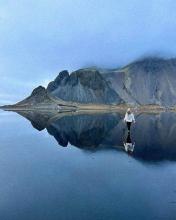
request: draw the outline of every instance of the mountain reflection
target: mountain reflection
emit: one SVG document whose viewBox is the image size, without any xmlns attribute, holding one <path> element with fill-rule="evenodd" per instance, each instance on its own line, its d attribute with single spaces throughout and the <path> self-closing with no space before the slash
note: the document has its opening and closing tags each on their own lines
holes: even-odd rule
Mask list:
<svg viewBox="0 0 176 220">
<path fill-rule="evenodd" d="M 166 112 L 158 114 L 142 114 L 136 115 L 136 124 L 132 128 L 130 136 L 126 133 L 126 127 L 123 121 L 123 116 L 119 113 L 109 113 L 93 114 L 85 113 L 79 114 L 59 113 L 61 114 L 34 112 L 16 112 L 32 122 L 33 127 L 40 131 L 46 128 L 47 132 L 54 137 L 60 146 L 66 147 L 69 143 L 79 148 L 93 151 L 113 149 L 125 152 L 124 140 L 131 141 L 132 145 L 136 142 L 132 153 L 133 157 L 137 158 L 141 160 L 149 161 L 172 160 L 176 160 L 176 113 L 172 113 Z"/>
</svg>

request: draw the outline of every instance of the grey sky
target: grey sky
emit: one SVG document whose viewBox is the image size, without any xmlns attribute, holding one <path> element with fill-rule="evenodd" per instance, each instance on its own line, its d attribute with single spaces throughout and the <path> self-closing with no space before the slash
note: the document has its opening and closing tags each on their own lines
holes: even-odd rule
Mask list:
<svg viewBox="0 0 176 220">
<path fill-rule="evenodd" d="M 67 69 L 70 71 L 80 68 L 89 66 L 116 67 L 126 64 L 142 56 L 151 55 L 162 55 L 170 57 L 176 56 L 176 0 L 108 0 L 36 0 L 0 0 L 0 104 L 17 101 L 29 94 L 33 88 L 40 84 L 46 85 L 48 81 L 53 79 L 63 69 Z"/>
</svg>

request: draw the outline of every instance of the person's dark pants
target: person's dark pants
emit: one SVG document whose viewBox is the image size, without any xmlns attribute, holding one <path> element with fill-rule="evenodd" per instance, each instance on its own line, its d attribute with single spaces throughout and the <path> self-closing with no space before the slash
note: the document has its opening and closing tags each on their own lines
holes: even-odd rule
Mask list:
<svg viewBox="0 0 176 220">
<path fill-rule="evenodd" d="M 127 127 L 129 132 L 131 127 L 131 122 L 127 122 Z"/>
</svg>

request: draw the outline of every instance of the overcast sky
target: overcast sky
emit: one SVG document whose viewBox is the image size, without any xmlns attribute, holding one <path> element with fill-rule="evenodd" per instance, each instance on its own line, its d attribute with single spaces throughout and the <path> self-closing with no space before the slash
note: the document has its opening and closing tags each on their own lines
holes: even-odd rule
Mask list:
<svg viewBox="0 0 176 220">
<path fill-rule="evenodd" d="M 54 79 L 61 70 L 66 69 L 70 71 L 89 66 L 95 66 L 112 68 L 127 64 L 143 56 L 150 55 L 158 55 L 170 57 L 176 56 L 176 0 L 0 0 L 0 104 L 12 103 L 28 95 L 32 89 L 41 84 L 46 85 L 50 80 Z"/>
</svg>

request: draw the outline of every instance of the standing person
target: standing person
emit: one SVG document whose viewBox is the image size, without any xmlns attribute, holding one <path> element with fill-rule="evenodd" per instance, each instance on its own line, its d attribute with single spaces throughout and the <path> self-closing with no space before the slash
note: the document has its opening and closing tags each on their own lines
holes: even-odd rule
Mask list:
<svg viewBox="0 0 176 220">
<path fill-rule="evenodd" d="M 135 121 L 134 114 L 132 113 L 130 108 L 128 108 L 124 118 L 124 120 L 126 123 L 127 124 L 128 132 L 130 132 L 130 130 L 132 122 L 135 123 Z"/>
</svg>

